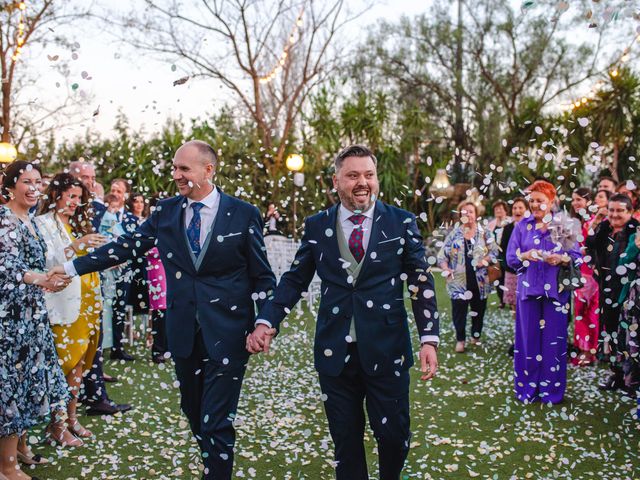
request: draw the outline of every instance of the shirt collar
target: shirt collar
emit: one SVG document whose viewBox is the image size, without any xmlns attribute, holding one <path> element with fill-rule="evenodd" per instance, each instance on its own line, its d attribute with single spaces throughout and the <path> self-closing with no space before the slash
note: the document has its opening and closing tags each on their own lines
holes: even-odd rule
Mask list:
<svg viewBox="0 0 640 480">
<path fill-rule="evenodd" d="M 212 192 L 202 199 L 197 202 L 204 204 L 205 207 L 210 208 L 214 208 L 217 202 L 219 197 L 219 193 L 215 185 Z M 190 205 L 197 201 L 187 198 L 187 207 L 190 207 Z"/>
<path fill-rule="evenodd" d="M 345 221 L 349 219 L 355 213 L 347 208 L 341 202 L 339 209 L 339 213 L 341 221 Z M 374 201 L 368 210 L 359 213 L 370 219 L 373 219 L 374 211 L 375 207 L 375 203 Z"/>
</svg>

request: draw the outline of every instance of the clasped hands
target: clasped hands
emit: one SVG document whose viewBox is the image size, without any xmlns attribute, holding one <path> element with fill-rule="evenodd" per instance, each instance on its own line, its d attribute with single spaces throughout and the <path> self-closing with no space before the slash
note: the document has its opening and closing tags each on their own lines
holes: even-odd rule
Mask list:
<svg viewBox="0 0 640 480">
<path fill-rule="evenodd" d="M 554 266 L 566 264 L 570 261 L 565 254 L 552 253 L 550 254 L 543 254 L 543 251 L 538 249 L 531 249 L 521 254 L 520 257 L 522 260 L 526 260 L 534 262 L 543 261 L 549 264 Z"/>
<path fill-rule="evenodd" d="M 67 275 L 62 265 L 58 265 L 49 270 L 48 272 L 39 274 L 34 283 L 50 293 L 55 293 L 64 290 L 71 282 L 71 277 Z"/>
<path fill-rule="evenodd" d="M 246 348 L 250 353 L 255 354 L 261 352 L 268 353 L 271 342 L 276 333 L 276 329 L 264 324 L 258 324 L 252 333 L 247 336 L 246 343 Z"/>
<path fill-rule="evenodd" d="M 264 324 L 258 324 L 253 332 L 247 336 L 246 343 L 246 347 L 249 352 L 253 354 L 261 352 L 268 353 L 271 342 L 276 333 L 276 329 Z M 436 374 L 438 368 L 437 351 L 435 347 L 429 344 L 422 344 L 419 354 L 421 375 L 421 380 L 427 381 L 433 378 Z"/>
</svg>

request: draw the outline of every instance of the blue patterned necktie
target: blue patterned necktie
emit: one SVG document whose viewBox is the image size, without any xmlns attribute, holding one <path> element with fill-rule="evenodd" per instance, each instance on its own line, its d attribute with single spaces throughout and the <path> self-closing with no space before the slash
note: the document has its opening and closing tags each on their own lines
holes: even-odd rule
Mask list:
<svg viewBox="0 0 640 480">
<path fill-rule="evenodd" d="M 200 242 L 201 222 L 200 211 L 204 204 L 199 202 L 195 202 L 190 205 L 193 210 L 193 216 L 187 228 L 187 235 L 191 249 L 196 258 L 200 255 L 201 249 Z"/>
</svg>

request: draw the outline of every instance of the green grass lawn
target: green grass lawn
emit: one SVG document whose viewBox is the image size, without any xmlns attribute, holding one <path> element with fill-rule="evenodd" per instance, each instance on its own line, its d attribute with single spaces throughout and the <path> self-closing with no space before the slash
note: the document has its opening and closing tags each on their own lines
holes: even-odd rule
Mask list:
<svg viewBox="0 0 640 480">
<path fill-rule="evenodd" d="M 512 394 L 512 363 L 506 352 L 512 338 L 511 314 L 491 307 L 486 315 L 482 346 L 470 348 L 466 354 L 455 354 L 449 301 L 438 281 L 438 296 L 442 330 L 438 378 L 427 384 L 420 382 L 417 370 L 412 371 L 411 403 L 413 440 L 403 477 L 411 479 L 438 478 L 586 478 L 623 479 L 640 478 L 640 428 L 632 416 L 635 402 L 619 394 L 598 392 L 597 382 L 606 372 L 600 368 L 570 369 L 565 403 L 557 406 L 524 405 L 515 401 Z M 313 318 L 309 313 L 289 316 L 289 325 L 275 341 L 272 355 L 252 357 L 245 380 L 238 415 L 235 478 L 278 479 L 332 479 L 332 447 L 312 359 Z M 33 449 L 54 459 L 52 464 L 28 472 L 46 479 L 109 479 L 142 478 L 183 479 L 198 478 L 199 452 L 179 407 L 179 394 L 171 364 L 158 366 L 150 362 L 148 352 L 140 346 L 134 350 L 139 359 L 132 363 L 106 362 L 106 370 L 122 379 L 120 384 L 108 386 L 111 398 L 134 404 L 134 411 L 112 417 L 83 417 L 84 424 L 97 435 L 82 448 L 64 450 L 36 445 Z M 371 478 L 377 478 L 375 444 L 369 431 L 367 438 Z M 41 428 L 30 433 L 32 443 L 41 438 Z"/>
</svg>

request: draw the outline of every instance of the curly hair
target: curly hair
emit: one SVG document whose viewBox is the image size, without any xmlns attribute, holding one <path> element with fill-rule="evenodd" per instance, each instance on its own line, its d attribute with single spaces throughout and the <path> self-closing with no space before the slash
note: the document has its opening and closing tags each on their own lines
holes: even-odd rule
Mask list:
<svg viewBox="0 0 640 480">
<path fill-rule="evenodd" d="M 56 204 L 63 194 L 71 188 L 76 187 L 81 188 L 82 192 L 80 202 L 69 222 L 74 235 L 78 237 L 93 233 L 92 221 L 92 210 L 90 207 L 90 192 L 80 181 L 68 173 L 58 173 L 52 179 L 46 190 L 38 212 L 39 215 L 47 213 L 56 208 Z"/>
</svg>

